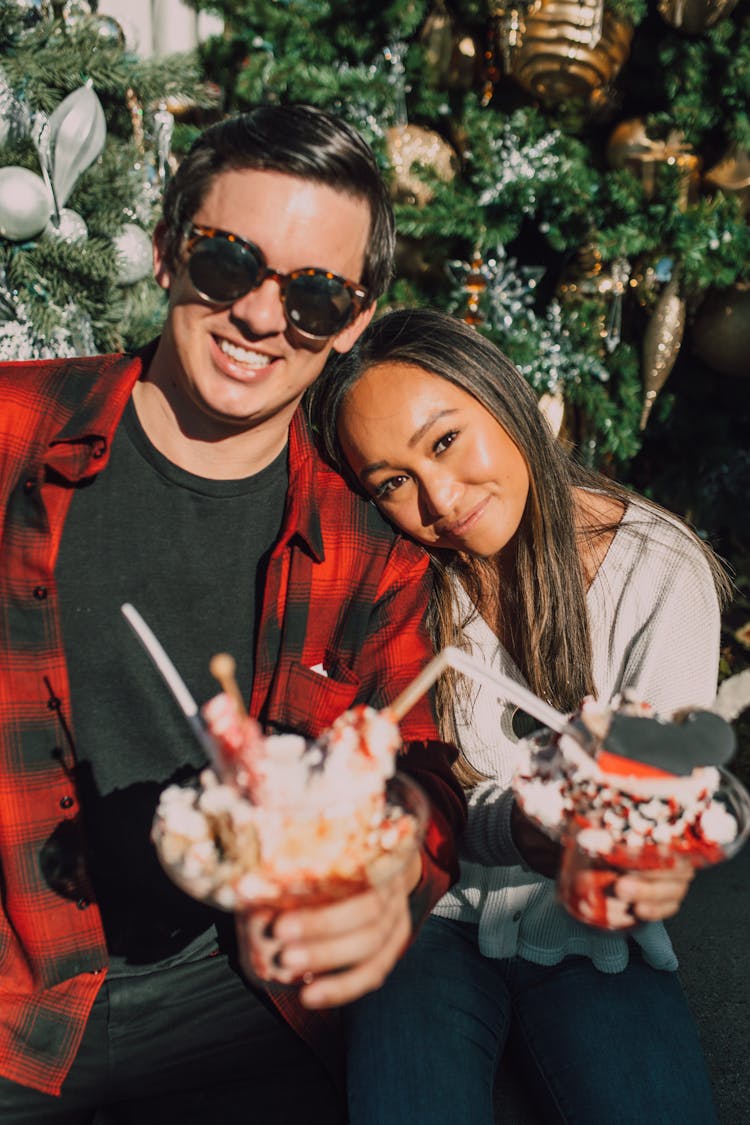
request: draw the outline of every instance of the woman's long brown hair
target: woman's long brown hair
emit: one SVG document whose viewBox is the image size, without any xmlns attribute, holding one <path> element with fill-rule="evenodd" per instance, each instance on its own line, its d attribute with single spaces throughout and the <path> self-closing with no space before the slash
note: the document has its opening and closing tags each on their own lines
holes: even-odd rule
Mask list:
<svg viewBox="0 0 750 1125">
<path fill-rule="evenodd" d="M 510 564 L 505 550 L 491 561 L 460 553 L 434 553 L 435 586 L 428 617 L 435 648 L 463 643 L 451 582 L 456 574 L 479 610 L 510 652 L 534 693 L 564 712 L 576 710 L 585 695 L 594 693 L 591 643 L 586 603 L 586 583 L 581 560 L 581 536 L 595 538 L 613 531 L 618 524 L 589 522 L 584 531 L 577 531 L 573 490 L 577 488 L 589 489 L 627 505 L 634 496 L 628 489 L 580 465 L 556 440 L 538 407 L 536 396 L 516 367 L 494 344 L 460 320 L 439 311 L 422 308 L 390 312 L 371 323 L 352 352 L 339 357 L 318 379 L 308 395 L 307 410 L 324 455 L 361 491 L 341 453 L 337 435 L 338 412 L 348 392 L 366 371 L 388 364 L 405 364 L 426 370 L 460 387 L 483 405 L 511 437 L 525 459 L 531 481 L 527 503 L 513 546 Z M 435 695 L 443 736 L 456 740 L 451 701 L 459 678 L 447 676 L 440 680 Z M 720 601 L 727 600 L 732 587 L 715 553 L 694 534 L 711 568 Z M 458 771 L 468 782 L 477 776 L 465 762 Z M 639 502 L 655 511 L 664 510 L 639 497 Z"/>
</svg>

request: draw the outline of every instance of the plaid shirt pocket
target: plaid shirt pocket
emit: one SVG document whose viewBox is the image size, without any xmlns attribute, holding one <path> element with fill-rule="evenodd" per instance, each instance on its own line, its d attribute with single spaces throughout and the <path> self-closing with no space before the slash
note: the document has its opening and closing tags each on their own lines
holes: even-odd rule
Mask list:
<svg viewBox="0 0 750 1125">
<path fill-rule="evenodd" d="M 332 666 L 323 661 L 327 675 L 298 662 L 287 663 L 278 671 L 265 716 L 267 724 L 279 730 L 289 730 L 311 737 L 315 737 L 356 701 L 360 687 L 360 680 L 353 672 L 339 664 Z"/>
</svg>

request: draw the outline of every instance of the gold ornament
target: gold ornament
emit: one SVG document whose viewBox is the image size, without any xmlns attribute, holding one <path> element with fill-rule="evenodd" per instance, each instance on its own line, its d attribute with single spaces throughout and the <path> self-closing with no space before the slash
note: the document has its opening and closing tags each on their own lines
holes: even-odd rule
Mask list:
<svg viewBox="0 0 750 1125">
<path fill-rule="evenodd" d="M 386 133 L 387 154 L 395 175 L 390 192 L 396 201 L 424 206 L 434 197 L 434 190 L 420 178 L 415 166 L 427 166 L 444 183 L 450 182 L 456 174 L 457 161 L 455 152 L 449 144 L 436 132 L 414 124 L 394 125 Z"/>
<path fill-rule="evenodd" d="M 700 184 L 700 159 L 685 142 L 683 134 L 677 129 L 671 130 L 665 140 L 656 139 L 648 135 L 644 121 L 638 118 L 621 122 L 612 133 L 607 144 L 607 159 L 612 168 L 627 167 L 640 179 L 647 197 L 653 196 L 656 184 L 656 169 L 659 164 L 675 166 L 680 170 L 679 206 L 683 209 L 697 201 Z"/>
<path fill-rule="evenodd" d="M 738 198 L 742 214 L 747 215 L 750 211 L 750 151 L 736 144 L 721 160 L 704 174 L 704 184 L 720 190 L 727 195 L 733 195 Z"/>
<path fill-rule="evenodd" d="M 597 298 L 601 309 L 597 317 L 596 330 L 604 352 L 611 354 L 621 342 L 622 322 L 622 308 L 624 296 L 628 289 L 631 267 L 627 259 L 617 258 L 606 269 L 602 262 L 600 250 L 592 243 L 586 243 L 577 253 L 576 264 L 559 285 L 558 294 L 563 303 L 572 303 L 586 299 Z"/>
<path fill-rule="evenodd" d="M 547 422 L 554 437 L 559 439 L 562 435 L 566 404 L 564 397 L 560 390 L 542 393 L 538 401 L 540 411 Z"/>
<path fill-rule="evenodd" d="M 7 166 L 0 169 L 0 237 L 13 241 L 24 241 L 35 237 L 42 231 L 50 218 L 53 210 L 52 198 L 43 179 L 34 172 L 19 166 Z"/>
<path fill-rule="evenodd" d="M 481 69 L 482 54 L 481 49 L 473 35 L 466 31 L 458 30 L 454 36 L 453 46 L 447 79 L 447 85 L 450 90 L 466 91 L 473 88 Z"/>
<path fill-rule="evenodd" d="M 644 396 L 640 425 L 641 430 L 645 429 L 651 411 L 657 396 L 674 367 L 683 339 L 686 317 L 686 303 L 680 292 L 679 271 L 676 270 L 661 295 L 645 330 L 642 354 L 642 373 Z"/>
<path fill-rule="evenodd" d="M 195 97 L 188 94 L 167 94 L 155 104 L 153 108 L 163 108 L 172 114 L 180 123 L 204 126 L 218 120 L 222 112 L 224 95 L 221 87 L 212 81 L 206 81 L 200 86 L 199 96 Z"/>
<path fill-rule="evenodd" d="M 695 352 L 708 366 L 719 373 L 742 378 L 750 376 L 750 283 L 738 283 L 729 289 L 710 292 L 704 299 L 696 315 L 692 330 L 692 341 Z"/>
<path fill-rule="evenodd" d="M 475 250 L 462 287 L 467 297 L 466 306 L 461 318 L 468 325 L 476 327 L 484 323 L 485 317 L 480 307 L 482 294 L 487 290 L 487 282 L 483 268 L 483 261 L 480 253 Z"/>
<path fill-rule="evenodd" d="M 567 0 L 534 0 L 525 16 L 523 29 L 518 46 L 510 45 L 510 71 L 517 82 L 528 92 L 542 101 L 554 105 L 571 101 L 580 103 L 585 109 L 599 110 L 607 106 L 610 94 L 609 87 L 629 54 L 633 31 L 632 26 L 619 18 L 604 5 L 604 0 L 581 0 L 580 4 Z"/>
<path fill-rule="evenodd" d="M 506 74 L 511 73 L 511 55 L 521 45 L 525 29 L 525 13 L 528 6 L 527 0 L 522 0 L 522 4 L 511 4 L 507 6 L 501 2 L 493 3 L 491 9 L 491 25 L 490 32 L 494 38 L 496 47 L 502 60 L 503 69 Z"/>
<path fill-rule="evenodd" d="M 395 269 L 397 277 L 417 281 L 421 287 L 434 291 L 444 280 L 445 264 L 437 249 L 424 239 L 408 236 L 398 233 L 396 238 L 395 255 Z"/>
<path fill-rule="evenodd" d="M 509 71 L 509 59 L 506 48 L 507 38 L 502 31 L 508 18 L 503 5 L 496 0 L 490 4 L 489 18 L 487 22 L 481 68 L 482 76 L 481 106 L 486 107 L 491 102 L 495 88 L 503 73 Z M 514 8 L 512 15 L 520 20 L 520 13 Z"/>
<path fill-rule="evenodd" d="M 145 137 L 143 119 L 143 107 L 135 91 L 132 87 L 128 87 L 126 94 L 126 104 L 130 115 L 133 135 L 133 139 L 136 149 L 140 155 L 144 155 L 145 145 Z"/>
<path fill-rule="evenodd" d="M 419 42 L 422 48 L 426 76 L 429 83 L 434 86 L 441 87 L 445 85 L 450 65 L 453 47 L 453 20 L 443 0 L 436 0 L 434 6 L 428 14 L 419 34 Z"/>
<path fill-rule="evenodd" d="M 642 258 L 635 263 L 628 283 L 629 289 L 641 307 L 651 313 L 665 285 L 671 278 L 674 266 L 673 259 L 665 256 L 656 260 Z"/>
<path fill-rule="evenodd" d="M 170 94 L 161 100 L 159 104 L 163 105 L 174 117 L 182 121 L 192 116 L 200 107 L 199 102 L 192 96 L 185 94 Z"/>
<path fill-rule="evenodd" d="M 428 15 L 419 35 L 419 39 L 423 52 L 427 80 L 434 86 L 448 89 L 467 90 L 473 87 L 478 71 L 481 53 L 475 39 L 468 32 L 455 27 L 453 18 L 443 0 L 436 0 L 435 5 Z"/>
<path fill-rule="evenodd" d="M 699 33 L 713 26 L 732 12 L 739 0 L 659 0 L 657 7 L 660 15 L 670 26 L 678 29 L 689 35 Z"/>
</svg>

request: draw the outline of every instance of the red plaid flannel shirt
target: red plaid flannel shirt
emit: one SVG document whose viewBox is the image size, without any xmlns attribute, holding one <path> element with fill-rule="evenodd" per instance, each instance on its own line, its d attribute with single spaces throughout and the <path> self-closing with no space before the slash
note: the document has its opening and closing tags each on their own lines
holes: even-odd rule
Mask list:
<svg viewBox="0 0 750 1125">
<path fill-rule="evenodd" d="M 128 398 L 151 353 L 149 349 L 135 357 L 112 356 L 0 365 L 0 516 L 3 536 L 0 571 L 0 858 L 5 913 L 0 914 L 0 1075 L 49 1093 L 58 1093 L 78 1048 L 90 1009 L 106 975 L 107 953 L 100 916 L 82 881 L 80 892 L 64 898 L 49 887 L 40 868 L 41 847 L 63 820 L 78 824 L 78 798 L 73 781 L 69 689 L 62 642 L 54 567 L 64 521 L 75 486 L 106 468 L 111 442 Z M 383 707 L 404 687 L 431 656 L 422 621 L 428 581 L 423 554 L 387 529 L 372 506 L 352 494 L 340 478 L 320 462 L 299 412 L 290 432 L 288 501 L 283 530 L 269 567 L 250 711 L 267 723 L 313 736 L 356 701 Z M 424 849 L 423 878 L 412 899 L 417 923 L 457 877 L 454 836 L 464 824 L 465 805 L 449 769 L 454 751 L 439 743 L 430 709 L 424 699 L 405 717 L 401 728 L 407 743 L 401 766 L 416 776 L 433 801 L 433 815 Z M 332 1017 L 303 1011 L 291 996 L 278 1003 L 286 1018 L 324 1057 L 331 1047 Z M 311 671 L 321 664 L 328 675 Z"/>
</svg>

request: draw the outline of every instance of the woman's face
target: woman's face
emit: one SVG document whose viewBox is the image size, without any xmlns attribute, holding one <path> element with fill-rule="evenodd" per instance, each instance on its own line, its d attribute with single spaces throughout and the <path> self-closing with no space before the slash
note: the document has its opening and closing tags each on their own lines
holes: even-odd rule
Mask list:
<svg viewBox="0 0 750 1125">
<path fill-rule="evenodd" d="M 494 556 L 510 542 L 521 522 L 529 490 L 529 476 L 525 459 L 506 431 L 471 394 L 434 374 L 411 364 L 389 363 L 370 368 L 346 396 L 339 416 L 338 433 L 345 456 L 361 483 L 387 518 L 425 546 L 469 552 L 484 557 Z"/>
</svg>

